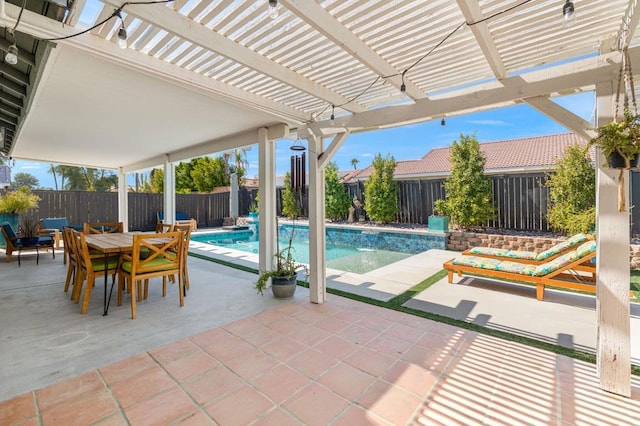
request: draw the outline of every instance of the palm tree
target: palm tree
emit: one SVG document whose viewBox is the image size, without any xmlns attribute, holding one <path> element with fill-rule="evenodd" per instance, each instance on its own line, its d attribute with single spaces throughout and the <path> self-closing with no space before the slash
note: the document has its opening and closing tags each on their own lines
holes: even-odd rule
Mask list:
<svg viewBox="0 0 640 426">
<path fill-rule="evenodd" d="M 354 170 L 357 169 L 357 164 L 358 166 L 359 161 L 356 157 L 352 158 L 350 162 L 351 164 L 354 168 Z"/>
</svg>

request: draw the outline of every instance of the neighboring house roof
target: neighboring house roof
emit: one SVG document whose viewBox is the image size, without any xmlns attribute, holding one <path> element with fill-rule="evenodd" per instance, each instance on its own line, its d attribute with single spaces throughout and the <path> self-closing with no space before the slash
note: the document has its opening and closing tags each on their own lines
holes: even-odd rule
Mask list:
<svg viewBox="0 0 640 426">
<path fill-rule="evenodd" d="M 567 147 L 571 145 L 585 145 L 586 141 L 572 133 L 506 140 L 502 141 L 480 143 L 480 150 L 486 157 L 485 172 L 490 173 L 497 173 L 528 169 L 532 171 L 551 170 L 554 166 L 556 159 L 562 157 Z M 450 164 L 449 160 L 451 153 L 450 147 L 432 149 L 421 159 L 413 160 L 397 161 L 394 176 L 397 179 L 444 175 L 450 173 Z M 351 178 L 351 180 L 359 180 L 366 179 L 373 171 L 373 167 L 369 166 L 361 171 L 357 176 Z M 592 148 L 590 154 L 592 159 L 596 158 Z"/>
</svg>

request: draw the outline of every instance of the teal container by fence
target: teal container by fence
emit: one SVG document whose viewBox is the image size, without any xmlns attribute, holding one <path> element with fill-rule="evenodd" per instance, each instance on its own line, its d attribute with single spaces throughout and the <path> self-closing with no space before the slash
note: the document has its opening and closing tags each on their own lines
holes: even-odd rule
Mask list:
<svg viewBox="0 0 640 426">
<path fill-rule="evenodd" d="M 0 224 L 7 222 L 11 225 L 13 229 L 17 232 L 18 228 L 19 219 L 19 215 L 17 214 L 0 214 Z M 4 239 L 4 237 L 0 231 L 0 246 L 2 247 L 6 247 L 6 243 Z"/>
<path fill-rule="evenodd" d="M 428 216 L 428 230 L 432 232 L 440 232 L 444 233 L 448 232 L 448 218 L 444 216 Z"/>
</svg>

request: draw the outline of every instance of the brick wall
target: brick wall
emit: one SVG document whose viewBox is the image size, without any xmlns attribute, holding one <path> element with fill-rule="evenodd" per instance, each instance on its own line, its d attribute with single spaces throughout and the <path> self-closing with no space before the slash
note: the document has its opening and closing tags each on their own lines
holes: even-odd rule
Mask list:
<svg viewBox="0 0 640 426">
<path fill-rule="evenodd" d="M 451 231 L 448 238 L 447 245 L 447 249 L 459 251 L 463 251 L 471 247 L 477 246 L 499 248 L 503 248 L 511 250 L 542 251 L 547 249 L 561 241 L 561 238 L 534 237 L 524 236 L 502 235 L 467 232 Z M 632 269 L 640 269 L 640 245 L 630 245 L 630 260 Z"/>
</svg>

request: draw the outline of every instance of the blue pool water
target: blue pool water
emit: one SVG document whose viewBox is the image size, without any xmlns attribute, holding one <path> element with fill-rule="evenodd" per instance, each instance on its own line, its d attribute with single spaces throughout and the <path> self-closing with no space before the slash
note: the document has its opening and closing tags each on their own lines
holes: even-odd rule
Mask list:
<svg viewBox="0 0 640 426">
<path fill-rule="evenodd" d="M 413 254 L 432 248 L 439 248 L 440 241 L 432 241 L 430 236 L 421 235 L 428 238 L 414 238 L 415 234 L 368 231 L 345 229 L 327 228 L 326 259 L 328 268 L 357 273 L 365 273 L 409 257 Z M 197 234 L 193 234 L 191 240 L 251 253 L 258 253 L 258 235 L 252 230 L 242 231 L 220 232 Z M 303 263 L 309 263 L 308 227 L 296 225 L 294 234 L 293 249 L 293 255 L 296 261 Z M 279 227 L 281 248 L 285 246 L 291 232 L 291 225 L 282 225 Z"/>
</svg>

